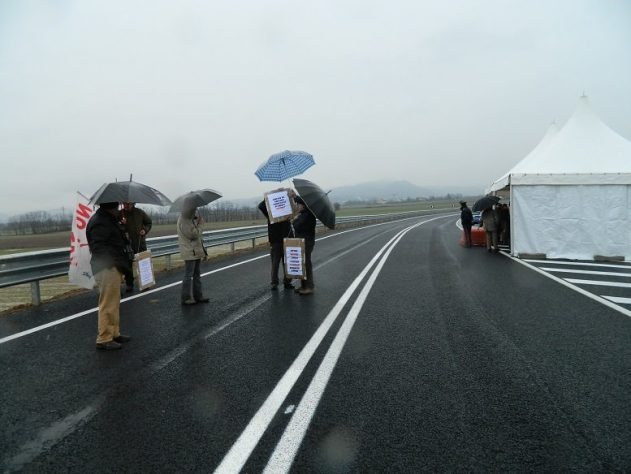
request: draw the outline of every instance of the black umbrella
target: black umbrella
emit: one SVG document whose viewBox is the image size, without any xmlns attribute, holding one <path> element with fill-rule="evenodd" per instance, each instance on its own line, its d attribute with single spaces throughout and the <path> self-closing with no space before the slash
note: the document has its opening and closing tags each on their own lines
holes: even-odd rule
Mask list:
<svg viewBox="0 0 631 474">
<path fill-rule="evenodd" d="M 326 226 L 333 230 L 335 226 L 335 211 L 333 206 L 328 197 L 328 193 L 323 191 L 318 185 L 307 180 L 301 179 L 294 179 L 293 182 L 297 192 L 302 199 L 309 210 Z"/>
<path fill-rule="evenodd" d="M 173 203 L 168 212 L 180 211 L 184 209 L 191 209 L 204 206 L 222 197 L 222 194 L 214 190 L 208 188 L 192 191 L 178 197 Z"/>
<path fill-rule="evenodd" d="M 488 195 L 481 198 L 475 202 L 472 208 L 472 212 L 478 212 L 491 207 L 499 202 L 500 198 L 501 197 Z"/>
<path fill-rule="evenodd" d="M 162 206 L 171 204 L 171 202 L 164 194 L 157 190 L 146 185 L 136 182 L 130 180 L 103 184 L 93 195 L 90 199 L 90 203 L 97 204 L 108 202 L 128 202 L 150 204 Z"/>
</svg>

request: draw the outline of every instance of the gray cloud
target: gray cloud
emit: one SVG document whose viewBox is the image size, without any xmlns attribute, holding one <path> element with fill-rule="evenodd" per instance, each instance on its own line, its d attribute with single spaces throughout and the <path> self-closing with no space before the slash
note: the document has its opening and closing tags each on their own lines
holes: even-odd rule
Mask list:
<svg viewBox="0 0 631 474">
<path fill-rule="evenodd" d="M 327 187 L 380 179 L 406 179 L 416 184 L 479 185 L 480 190 L 522 158 L 539 141 L 552 119 L 562 123 L 571 115 L 579 95 L 586 91 L 596 111 L 614 130 L 631 139 L 631 5 L 625 1 L 517 1 L 446 2 L 430 1 L 210 2 L 124 1 L 1 2 L 0 7 L 0 153 L 3 171 L 0 180 L 0 212 L 9 213 L 72 205 L 76 189 L 90 195 L 102 182 L 133 177 L 174 197 L 193 188 L 214 187 L 229 197 L 249 197 L 275 187 L 275 183 L 259 183 L 253 173 L 260 162 L 281 149 L 303 149 L 314 154 L 317 164 L 303 175 Z"/>
</svg>

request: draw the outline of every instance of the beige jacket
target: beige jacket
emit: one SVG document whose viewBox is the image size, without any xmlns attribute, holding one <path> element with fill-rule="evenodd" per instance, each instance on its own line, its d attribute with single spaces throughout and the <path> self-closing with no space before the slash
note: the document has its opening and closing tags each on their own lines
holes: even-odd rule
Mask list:
<svg viewBox="0 0 631 474">
<path fill-rule="evenodd" d="M 182 213 L 178 219 L 177 224 L 177 232 L 181 258 L 184 260 L 196 260 L 204 258 L 206 255 L 202 241 L 202 228 L 197 223 L 197 219 L 194 213 L 192 217 L 186 216 Z"/>
</svg>

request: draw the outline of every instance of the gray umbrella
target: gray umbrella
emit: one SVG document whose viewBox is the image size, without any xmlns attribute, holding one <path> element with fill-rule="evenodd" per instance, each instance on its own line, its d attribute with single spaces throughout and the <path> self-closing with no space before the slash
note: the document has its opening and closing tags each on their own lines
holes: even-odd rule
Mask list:
<svg viewBox="0 0 631 474">
<path fill-rule="evenodd" d="M 191 191 L 178 197 L 173 203 L 169 211 L 171 212 L 184 210 L 184 208 L 191 209 L 204 206 L 222 197 L 222 194 L 212 189 L 207 188 L 202 190 Z"/>
<path fill-rule="evenodd" d="M 121 182 L 104 183 L 93 195 L 90 199 L 90 203 L 97 204 L 108 202 L 128 202 L 150 204 L 162 206 L 171 204 L 171 202 L 164 194 L 157 190 L 146 185 L 132 181 L 119 181 Z"/>
<path fill-rule="evenodd" d="M 311 212 L 326 226 L 332 230 L 335 226 L 335 211 L 327 192 L 323 191 L 318 185 L 310 181 L 302 179 L 294 179 L 293 182 L 297 192 Z"/>
</svg>

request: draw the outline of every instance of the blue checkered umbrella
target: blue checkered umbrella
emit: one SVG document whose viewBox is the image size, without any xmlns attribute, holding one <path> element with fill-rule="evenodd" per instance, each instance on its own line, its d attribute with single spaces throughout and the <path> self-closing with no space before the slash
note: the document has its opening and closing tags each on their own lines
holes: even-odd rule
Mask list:
<svg viewBox="0 0 631 474">
<path fill-rule="evenodd" d="M 280 182 L 301 174 L 315 163 L 312 155 L 303 151 L 292 151 L 286 150 L 269 157 L 269 159 L 259 166 L 255 173 L 260 181 L 276 181 Z"/>
</svg>

